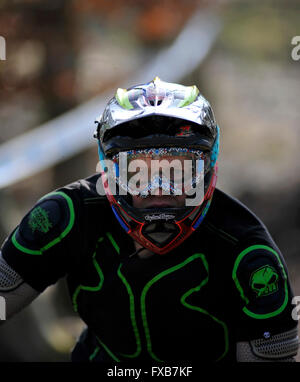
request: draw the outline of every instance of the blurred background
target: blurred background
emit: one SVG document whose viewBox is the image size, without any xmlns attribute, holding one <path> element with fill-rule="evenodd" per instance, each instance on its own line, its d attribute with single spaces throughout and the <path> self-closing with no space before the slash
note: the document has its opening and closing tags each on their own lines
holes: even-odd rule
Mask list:
<svg viewBox="0 0 300 382">
<path fill-rule="evenodd" d="M 86 177 L 95 172 L 97 161 L 97 146 L 93 138 L 94 122 L 117 87 L 127 87 L 152 80 L 156 75 L 166 81 L 180 82 L 186 85 L 196 84 L 212 105 L 222 132 L 218 187 L 243 201 L 264 221 L 286 259 L 295 295 L 300 295 L 300 263 L 298 258 L 300 245 L 300 161 L 299 153 L 300 122 L 300 62 L 292 59 L 292 38 L 300 34 L 300 4 L 298 0 L 273 1 L 239 0 L 151 0 L 0 0 L 0 35 L 6 39 L 6 60 L 0 62 L 0 243 L 11 232 L 36 201 L 45 194 L 72 181 Z M 0 361 L 68 361 L 70 352 L 83 326 L 82 322 L 73 312 L 64 279 L 50 287 L 24 311 L 0 327 Z"/>
</svg>

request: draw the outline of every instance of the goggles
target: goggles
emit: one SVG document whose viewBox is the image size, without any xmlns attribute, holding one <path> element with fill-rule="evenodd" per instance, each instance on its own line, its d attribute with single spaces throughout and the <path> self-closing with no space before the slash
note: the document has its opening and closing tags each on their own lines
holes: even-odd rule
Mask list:
<svg viewBox="0 0 300 382">
<path fill-rule="evenodd" d="M 173 148 L 152 148 L 124 151 L 118 153 L 112 157 L 113 165 L 112 177 L 121 190 L 132 195 L 137 195 L 141 197 L 146 197 L 150 195 L 181 195 L 184 193 L 188 195 L 195 193 L 195 188 L 204 185 L 204 174 L 209 165 L 209 154 L 200 150 L 184 148 Z"/>
</svg>

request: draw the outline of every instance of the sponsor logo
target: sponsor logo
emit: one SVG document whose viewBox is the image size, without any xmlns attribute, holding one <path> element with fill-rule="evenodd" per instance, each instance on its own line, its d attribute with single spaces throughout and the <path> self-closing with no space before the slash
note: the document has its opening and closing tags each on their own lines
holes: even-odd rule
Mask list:
<svg viewBox="0 0 300 382">
<path fill-rule="evenodd" d="M 173 220 L 175 217 L 175 215 L 172 215 L 163 213 L 158 215 L 157 214 L 151 215 L 146 215 L 145 218 L 146 221 L 150 221 L 151 222 L 157 220 Z"/>
<path fill-rule="evenodd" d="M 31 213 L 29 219 L 29 223 L 28 223 L 33 233 L 37 231 L 44 233 L 50 232 L 49 231 L 52 226 L 52 224 L 49 219 L 47 211 L 40 207 L 36 207 Z"/>
<path fill-rule="evenodd" d="M 266 296 L 271 294 L 277 291 L 278 289 L 278 281 L 279 277 L 276 271 L 271 267 L 267 265 L 258 269 L 252 274 L 251 281 L 251 287 L 256 294 L 257 297 Z"/>
</svg>

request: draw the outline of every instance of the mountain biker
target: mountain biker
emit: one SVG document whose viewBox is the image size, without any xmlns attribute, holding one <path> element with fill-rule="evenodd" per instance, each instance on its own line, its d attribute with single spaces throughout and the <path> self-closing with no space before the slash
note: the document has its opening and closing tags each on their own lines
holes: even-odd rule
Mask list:
<svg viewBox="0 0 300 382">
<path fill-rule="evenodd" d="M 220 131 L 210 105 L 195 86 L 186 86 L 162 81 L 156 77 L 153 81 L 127 89 L 118 89 L 97 122 L 95 136 L 98 141 L 101 172 L 58 189 L 40 199 L 3 243 L 0 260 L 0 295 L 6 298 L 8 318 L 26 306 L 49 286 L 66 277 L 74 309 L 85 323 L 86 327 L 72 352 L 72 361 L 110 362 L 141 360 L 170 361 L 293 361 L 298 349 L 297 322 L 291 316 L 293 295 L 284 258 L 263 223 L 242 203 L 216 188 L 218 151 Z M 159 170 L 152 173 L 150 169 L 155 160 L 162 164 Z M 174 159 L 177 163 L 168 175 L 165 171 Z M 145 165 L 144 172 L 138 171 Z"/>
</svg>

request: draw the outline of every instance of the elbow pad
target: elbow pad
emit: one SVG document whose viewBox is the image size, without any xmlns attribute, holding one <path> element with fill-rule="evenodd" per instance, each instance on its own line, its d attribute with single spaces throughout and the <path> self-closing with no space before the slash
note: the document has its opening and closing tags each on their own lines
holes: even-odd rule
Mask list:
<svg viewBox="0 0 300 382">
<path fill-rule="evenodd" d="M 24 282 L 20 275 L 11 268 L 6 262 L 2 256 L 1 250 L 0 252 L 0 295 L 3 300 L 4 298 L 5 313 L 1 312 L 0 316 L 0 320 L 5 320 L 10 318 L 16 313 L 20 311 L 24 308 L 30 303 L 40 294 Z"/>
<path fill-rule="evenodd" d="M 4 259 L 2 255 L 2 252 L 0 250 L 0 291 L 3 292 L 7 292 L 16 289 L 23 281 L 20 275 L 11 268 Z"/>
<path fill-rule="evenodd" d="M 274 335 L 267 339 L 263 338 L 252 340 L 248 342 L 239 342 L 237 345 L 237 361 L 242 362 L 278 361 L 294 361 L 293 357 L 297 355 L 299 343 L 297 327 L 293 329 L 279 334 Z"/>
</svg>

